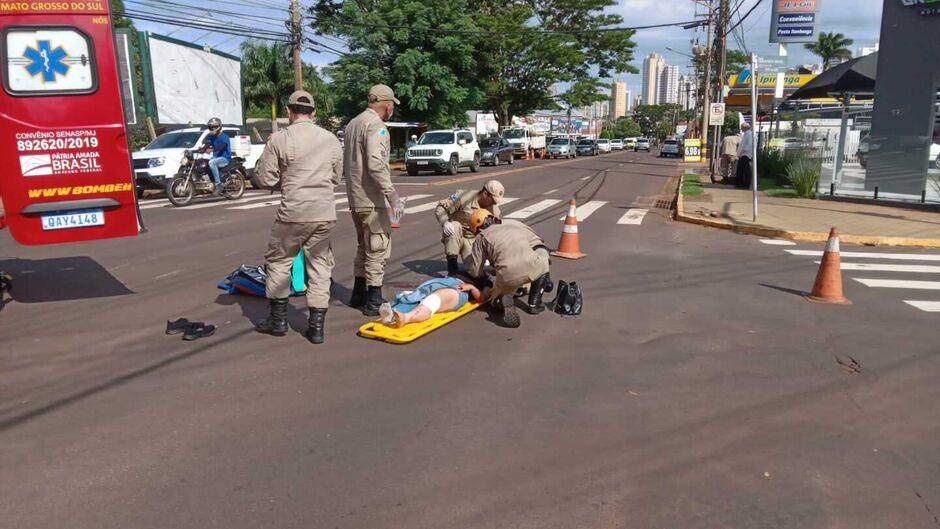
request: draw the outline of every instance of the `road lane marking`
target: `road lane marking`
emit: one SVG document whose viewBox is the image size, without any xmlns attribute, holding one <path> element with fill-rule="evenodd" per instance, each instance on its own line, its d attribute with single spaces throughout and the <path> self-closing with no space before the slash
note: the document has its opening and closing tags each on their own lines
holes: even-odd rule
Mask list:
<svg viewBox="0 0 940 529">
<path fill-rule="evenodd" d="M 932 261 L 940 261 L 940 254 L 912 254 L 890 253 L 856 252 L 841 252 L 841 257 L 846 258 L 859 258 L 876 259 L 899 260 Z M 822 257 L 823 251 L 800 250 L 784 250 L 793 255 L 815 257 Z"/>
<path fill-rule="evenodd" d="M 589 178 L 593 178 L 590 176 L 585 176 L 587 177 L 583 177 L 579 180 L 585 181 L 591 179 Z"/>
<path fill-rule="evenodd" d="M 563 201 L 556 199 L 546 199 L 526 207 L 504 216 L 504 218 L 513 219 L 525 219 L 542 211 L 561 203 Z"/>
<path fill-rule="evenodd" d="M 582 222 L 595 212 L 608 203 L 605 201 L 590 201 L 590 202 L 577 206 L 577 218 L 578 222 Z M 567 216 L 562 216 L 559 220 L 564 221 Z"/>
<path fill-rule="evenodd" d="M 415 201 L 419 200 L 433 196 L 428 194 L 417 194 L 415 195 L 411 195 L 404 197 L 406 202 L 411 201 Z M 406 214 L 413 212 L 412 208 L 406 206 Z M 348 208 L 336 210 L 339 212 L 348 212 L 351 210 Z M 432 209 L 436 206 L 437 202 L 433 202 L 430 208 L 424 208 L 427 209 Z M 419 211 L 425 211 L 423 209 Z M 427 206 L 428 204 L 423 205 Z"/>
<path fill-rule="evenodd" d="M 902 280 L 889 280 L 861 278 L 852 278 L 856 281 L 873 288 L 889 288 L 908 289 L 931 290 L 940 290 L 940 281 L 924 281 Z"/>
<path fill-rule="evenodd" d="M 848 271 L 862 271 L 885 272 L 920 273 L 940 273 L 940 266 L 924 265 L 900 265 L 884 264 L 862 263 L 841 263 L 841 269 Z M 821 261 L 813 261 L 817 264 L 821 264 Z"/>
<path fill-rule="evenodd" d="M 198 203 L 194 205 L 180 207 L 179 209 L 198 209 L 243 203 L 270 198 L 271 195 L 264 193 L 251 193 L 240 199 L 231 201 L 227 200 L 218 200 L 208 203 Z M 162 207 L 175 207 L 167 201 L 162 200 L 158 203 L 147 203 L 140 206 L 141 210 Z"/>
<path fill-rule="evenodd" d="M 925 301 L 905 300 L 904 303 L 912 306 L 926 312 L 936 313 L 940 313 L 940 301 Z"/>
<path fill-rule="evenodd" d="M 784 246 L 795 246 L 798 244 L 792 241 L 775 239 L 760 239 L 761 243 L 769 245 Z"/>
<path fill-rule="evenodd" d="M 640 225 L 647 214 L 649 210 L 647 209 L 628 209 L 626 213 L 618 220 L 617 225 Z"/>
<path fill-rule="evenodd" d="M 558 187 L 549 191 L 543 193 L 543 195 L 549 195 L 559 191 Z"/>
<path fill-rule="evenodd" d="M 529 165 L 516 169 L 512 169 L 493 172 L 481 173 L 452 178 L 429 183 L 432 186 L 440 186 L 486 178 L 494 178 L 492 177 L 514 174 L 559 165 L 567 164 L 580 161 L 576 158 L 574 159 L 557 162 L 552 162 L 542 163 L 535 165 Z"/>
</svg>

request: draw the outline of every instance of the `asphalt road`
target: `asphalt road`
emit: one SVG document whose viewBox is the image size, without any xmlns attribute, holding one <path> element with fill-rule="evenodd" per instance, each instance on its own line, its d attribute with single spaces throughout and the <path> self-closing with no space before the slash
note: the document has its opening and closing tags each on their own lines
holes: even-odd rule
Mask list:
<svg viewBox="0 0 940 529">
<path fill-rule="evenodd" d="M 814 260 L 744 236 L 674 222 L 654 204 L 680 170 L 677 163 L 630 152 L 573 161 L 536 161 L 447 177 L 395 177 L 413 209 L 498 174 L 513 199 L 506 213 L 543 208 L 524 219 L 555 246 L 569 198 L 592 210 L 580 225 L 583 261 L 553 260 L 553 277 L 581 283 L 586 306 L 581 318 L 524 315 L 521 329 L 503 329 L 477 311 L 406 347 L 374 342 L 355 336 L 364 317 L 346 306 L 355 236 L 347 214 L 341 213 L 334 243 L 336 284 L 325 346 L 311 346 L 300 333 L 306 324 L 302 298 L 293 300 L 292 334 L 278 339 L 255 334 L 250 323 L 266 314 L 265 301 L 225 294 L 214 285 L 239 264 L 260 264 L 274 211 L 261 196 L 179 210 L 149 200 L 142 211 L 149 231 L 136 238 L 51 247 L 22 248 L 0 231 L 0 268 L 16 274 L 15 297 L 0 312 L 0 526 L 19 528 L 566 528 L 937 528 L 940 511 L 940 439 L 938 315 L 904 304 L 923 292 L 869 287 L 849 276 L 844 286 L 853 306 L 816 306 L 799 297 L 816 275 Z M 386 296 L 445 270 L 438 227 L 428 209 L 408 215 L 394 235 Z M 217 335 L 191 343 L 163 334 L 164 321 L 182 316 L 218 324 Z M 898 252 L 843 246 L 843 251 Z"/>
</svg>

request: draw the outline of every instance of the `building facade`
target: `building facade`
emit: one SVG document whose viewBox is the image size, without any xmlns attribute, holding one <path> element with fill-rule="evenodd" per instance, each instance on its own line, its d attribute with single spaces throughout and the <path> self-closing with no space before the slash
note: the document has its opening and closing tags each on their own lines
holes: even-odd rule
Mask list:
<svg viewBox="0 0 940 529">
<path fill-rule="evenodd" d="M 627 109 L 627 103 L 628 93 L 626 89 L 628 85 L 623 81 L 613 81 L 611 89 L 611 96 L 609 102 L 609 115 L 612 120 L 626 115 Z"/>
<path fill-rule="evenodd" d="M 665 61 L 662 56 L 652 52 L 645 60 L 643 64 L 641 104 L 646 105 L 654 105 L 658 103 L 659 95 L 659 83 L 662 70 L 665 65 Z"/>
<path fill-rule="evenodd" d="M 657 102 L 659 104 L 674 104 L 678 103 L 679 84 L 679 70 L 678 66 L 670 65 L 664 63 L 660 74 L 659 85 L 659 92 Z"/>
</svg>

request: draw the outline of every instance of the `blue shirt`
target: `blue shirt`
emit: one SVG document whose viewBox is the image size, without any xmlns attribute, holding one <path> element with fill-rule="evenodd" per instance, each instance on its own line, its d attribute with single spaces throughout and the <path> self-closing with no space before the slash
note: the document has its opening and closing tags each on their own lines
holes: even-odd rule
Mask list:
<svg viewBox="0 0 940 529">
<path fill-rule="evenodd" d="M 445 278 L 433 278 L 422 283 L 412 291 L 403 292 L 396 295 L 395 299 L 391 305 L 395 309 L 405 313 L 410 312 L 416 308 L 424 298 L 437 290 L 448 288 L 453 289 L 457 289 L 463 282 L 455 278 L 447 277 Z M 455 311 L 459 309 L 469 301 L 469 293 L 460 290 L 457 306 L 450 310 Z"/>
<path fill-rule="evenodd" d="M 231 147 L 231 140 L 225 132 L 222 132 L 217 135 L 210 134 L 207 138 L 208 145 L 213 149 L 213 158 L 223 157 L 230 162 L 232 158 Z"/>
</svg>

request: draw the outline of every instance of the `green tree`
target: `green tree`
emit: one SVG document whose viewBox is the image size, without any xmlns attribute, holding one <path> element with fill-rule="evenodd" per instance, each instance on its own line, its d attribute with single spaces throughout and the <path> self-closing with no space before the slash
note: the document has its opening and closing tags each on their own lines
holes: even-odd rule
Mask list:
<svg viewBox="0 0 940 529">
<path fill-rule="evenodd" d="M 617 119 L 610 123 L 605 129 L 610 131 L 610 138 L 628 138 L 641 136 L 643 133 L 638 123 L 631 117 L 624 116 Z"/>
<path fill-rule="evenodd" d="M 730 111 L 725 113 L 725 119 L 722 128 L 723 135 L 732 135 L 740 133 L 740 113 Z"/>
<path fill-rule="evenodd" d="M 467 4 L 449 2 L 444 0 L 406 1 L 384 0 L 318 0 L 312 8 L 313 26 L 318 33 L 343 36 L 346 40 L 348 52 L 327 69 L 335 88 L 337 113 L 347 120 L 362 111 L 370 85 L 381 83 L 391 85 L 402 104 L 397 110 L 403 119 L 426 121 L 432 126 L 450 126 L 465 121 L 465 111 L 477 105 L 482 98 L 476 75 L 476 60 L 473 42 L 458 32 L 477 30 Z"/>
<path fill-rule="evenodd" d="M 268 115 L 274 124 L 277 118 L 283 111 L 287 98 L 293 89 L 293 75 L 288 57 L 289 49 L 285 44 L 269 43 L 249 39 L 241 44 L 242 62 L 242 81 L 247 113 L 251 116 Z"/>
<path fill-rule="evenodd" d="M 855 42 L 851 39 L 847 38 L 841 33 L 830 33 L 822 32 L 819 36 L 817 42 L 804 44 L 805 48 L 822 59 L 824 69 L 829 69 L 835 60 L 845 61 L 852 57 L 852 53 L 849 47 Z"/>
</svg>

